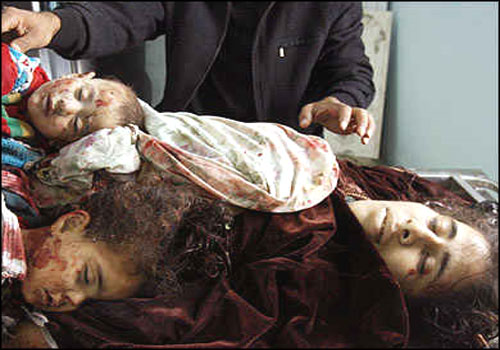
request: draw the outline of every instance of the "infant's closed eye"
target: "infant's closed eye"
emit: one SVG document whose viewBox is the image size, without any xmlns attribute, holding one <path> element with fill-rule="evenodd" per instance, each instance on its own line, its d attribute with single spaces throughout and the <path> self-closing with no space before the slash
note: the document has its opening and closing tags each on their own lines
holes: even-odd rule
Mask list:
<svg viewBox="0 0 500 350">
<path fill-rule="evenodd" d="M 83 89 L 81 88 L 75 91 L 75 97 L 80 101 L 82 100 L 83 94 Z"/>
<path fill-rule="evenodd" d="M 78 135 L 78 133 L 81 127 L 81 118 L 77 116 L 76 116 L 73 121 L 73 130 L 75 135 Z"/>
</svg>

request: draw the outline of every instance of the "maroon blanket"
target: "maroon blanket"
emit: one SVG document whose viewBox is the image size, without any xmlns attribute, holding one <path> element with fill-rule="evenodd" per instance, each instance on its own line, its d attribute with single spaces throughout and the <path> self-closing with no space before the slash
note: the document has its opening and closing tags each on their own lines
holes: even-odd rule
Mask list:
<svg viewBox="0 0 500 350">
<path fill-rule="evenodd" d="M 331 196 L 313 208 L 292 214 L 273 214 L 248 211 L 236 218 L 231 274 L 216 281 L 187 290 L 181 299 L 168 303 L 165 298 L 132 298 L 110 302 L 92 302 L 71 313 L 48 313 L 50 330 L 60 347 L 212 347 L 400 347 L 407 344 L 409 333 L 409 321 L 404 299 L 398 285 L 392 278 L 381 258 L 366 238 L 361 227 L 343 199 L 346 194 L 385 199 L 422 200 L 428 196 L 452 195 L 433 184 L 409 173 L 385 167 L 359 167 L 347 162 L 340 162 L 345 176 Z"/>
</svg>

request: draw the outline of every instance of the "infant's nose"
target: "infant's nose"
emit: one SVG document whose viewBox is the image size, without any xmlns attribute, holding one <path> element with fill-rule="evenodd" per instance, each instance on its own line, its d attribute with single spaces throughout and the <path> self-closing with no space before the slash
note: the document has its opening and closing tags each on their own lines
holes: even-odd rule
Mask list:
<svg viewBox="0 0 500 350">
<path fill-rule="evenodd" d="M 76 99 L 71 97 L 72 96 L 61 96 L 55 100 L 55 106 L 54 110 L 58 111 L 60 113 L 75 113 L 79 110 L 80 106 L 80 104 Z"/>
</svg>

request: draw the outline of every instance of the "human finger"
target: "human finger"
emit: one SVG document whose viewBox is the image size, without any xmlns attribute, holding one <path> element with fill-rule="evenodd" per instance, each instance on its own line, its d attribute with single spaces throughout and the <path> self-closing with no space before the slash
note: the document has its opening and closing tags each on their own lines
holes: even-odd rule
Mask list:
<svg viewBox="0 0 500 350">
<path fill-rule="evenodd" d="M 312 104 L 307 104 L 302 108 L 300 113 L 299 116 L 299 126 L 302 128 L 306 128 L 312 123 L 313 115 L 312 117 L 312 112 L 314 105 Z"/>
<path fill-rule="evenodd" d="M 352 120 L 352 109 L 350 106 L 343 104 L 337 104 L 336 106 L 337 116 L 338 122 L 341 130 L 343 131 L 347 131 L 347 127 L 348 127 Z"/>
<path fill-rule="evenodd" d="M 373 117 L 370 113 L 368 113 L 367 126 L 366 132 L 365 133 L 363 137 L 362 135 L 361 141 L 363 144 L 367 144 L 371 139 L 374 134 L 376 127 L 375 121 Z"/>
<path fill-rule="evenodd" d="M 354 119 L 356 122 L 356 127 L 355 131 L 362 139 L 365 135 L 368 124 L 369 119 L 368 118 L 368 113 L 365 109 L 359 108 L 353 108 L 353 115 Z"/>
<path fill-rule="evenodd" d="M 15 8 L 8 6 L 6 6 L 2 8 L 2 17 L 1 22 L 2 30 L 2 34 L 16 29 L 18 27 L 19 19 L 15 12 Z"/>
</svg>

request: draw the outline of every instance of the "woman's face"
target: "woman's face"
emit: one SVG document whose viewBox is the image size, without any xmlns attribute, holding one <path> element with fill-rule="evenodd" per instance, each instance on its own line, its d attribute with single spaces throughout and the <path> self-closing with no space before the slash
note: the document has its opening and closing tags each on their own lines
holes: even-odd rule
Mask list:
<svg viewBox="0 0 500 350">
<path fill-rule="evenodd" d="M 361 200 L 351 203 L 350 207 L 363 227 L 369 238 L 381 255 L 392 273 L 399 282 L 404 292 L 409 295 L 416 296 L 422 296 L 450 289 L 459 289 L 479 277 L 487 267 L 486 257 L 489 252 L 489 245 L 482 234 L 470 227 L 448 216 L 441 215 L 422 204 L 413 202 Z"/>
<path fill-rule="evenodd" d="M 26 301 L 42 309 L 50 311 L 69 311 L 75 309 L 85 300 L 92 299 L 112 300 L 131 296 L 138 288 L 143 280 L 141 275 L 136 274 L 133 263 L 130 258 L 131 254 L 125 247 L 119 253 L 111 249 L 103 242 L 95 242 L 84 236 L 84 229 L 90 219 L 89 214 L 80 210 L 60 217 L 48 230 L 34 230 L 25 234 L 26 245 L 28 253 L 28 273 L 26 278 L 23 282 L 22 292 Z"/>
</svg>

